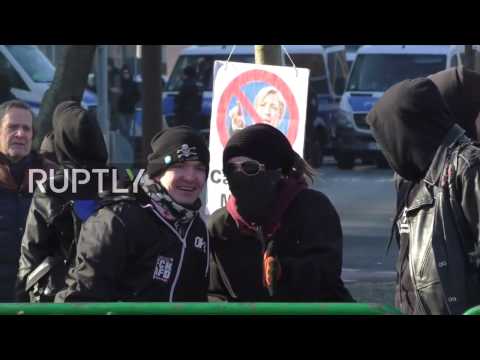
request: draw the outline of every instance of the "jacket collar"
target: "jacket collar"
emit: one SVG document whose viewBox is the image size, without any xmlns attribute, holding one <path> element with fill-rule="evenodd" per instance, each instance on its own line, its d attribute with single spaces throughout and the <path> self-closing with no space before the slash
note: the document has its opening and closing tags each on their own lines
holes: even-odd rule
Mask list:
<svg viewBox="0 0 480 360">
<path fill-rule="evenodd" d="M 15 191 L 28 192 L 28 169 L 42 169 L 46 170 L 53 169 L 57 166 L 54 163 L 44 158 L 36 152 L 32 151 L 28 156 L 32 156 L 33 160 L 30 166 L 26 169 L 26 173 L 23 180 L 22 184 L 17 184 L 12 175 L 10 168 L 12 164 L 8 158 L 4 154 L 0 153 L 0 186 L 8 190 Z M 40 179 L 39 178 L 38 174 L 35 174 L 34 180 Z"/>
<path fill-rule="evenodd" d="M 445 136 L 444 140 L 437 151 L 435 156 L 424 179 L 426 183 L 432 186 L 438 184 L 444 169 L 445 164 L 448 157 L 460 138 L 464 137 L 465 130 L 455 123 Z"/>
</svg>

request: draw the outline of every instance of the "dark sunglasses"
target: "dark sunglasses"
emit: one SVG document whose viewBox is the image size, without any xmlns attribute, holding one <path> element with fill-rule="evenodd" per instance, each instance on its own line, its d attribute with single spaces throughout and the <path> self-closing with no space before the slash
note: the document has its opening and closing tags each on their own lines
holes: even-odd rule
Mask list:
<svg viewBox="0 0 480 360">
<path fill-rule="evenodd" d="M 265 165 L 255 160 L 247 160 L 239 163 L 231 162 L 227 163 L 223 173 L 227 174 L 231 174 L 236 171 L 239 171 L 243 173 L 248 176 L 254 176 L 259 174 L 261 172 L 266 170 Z"/>
</svg>

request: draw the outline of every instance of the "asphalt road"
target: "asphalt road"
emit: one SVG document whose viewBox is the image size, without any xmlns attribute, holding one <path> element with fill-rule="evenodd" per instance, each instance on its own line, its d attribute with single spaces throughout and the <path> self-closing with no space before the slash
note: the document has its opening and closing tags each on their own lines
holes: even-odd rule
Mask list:
<svg viewBox="0 0 480 360">
<path fill-rule="evenodd" d="M 390 234 L 392 220 L 394 215 L 395 195 L 393 180 L 393 174 L 392 170 L 378 169 L 372 165 L 360 165 L 351 170 L 341 170 L 337 169 L 332 159 L 327 159 L 326 164 L 317 170 L 314 187 L 328 196 L 336 208 L 341 220 L 344 237 L 344 245 L 342 278 L 356 300 L 362 302 L 394 304 L 395 260 L 397 252 L 396 245 L 392 244 L 390 251 L 386 256 L 386 247 Z"/>
</svg>

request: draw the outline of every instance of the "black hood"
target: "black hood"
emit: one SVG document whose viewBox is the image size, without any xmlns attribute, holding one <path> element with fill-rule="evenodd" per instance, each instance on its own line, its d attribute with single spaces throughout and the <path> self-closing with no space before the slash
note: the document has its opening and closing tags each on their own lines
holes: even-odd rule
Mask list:
<svg viewBox="0 0 480 360">
<path fill-rule="evenodd" d="M 93 113 L 86 110 L 77 102 L 73 101 L 67 101 L 58 105 L 53 116 L 54 139 L 56 156 L 60 164 L 70 163 L 79 168 L 102 168 L 106 166 L 108 155 L 106 145 L 101 131 L 97 121 Z"/>
<path fill-rule="evenodd" d="M 367 116 L 367 121 L 371 128 L 374 136 L 391 167 L 401 176 L 407 180 L 416 181 L 423 179 L 429 168 L 436 152 L 448 131 L 455 123 L 438 89 L 430 79 L 424 78 L 419 78 L 412 80 L 405 80 L 391 87 L 377 103 Z"/>
<path fill-rule="evenodd" d="M 480 73 L 475 72 L 461 66 L 452 68 L 434 74 L 429 77 L 438 88 L 441 94 L 448 106 L 457 124 L 466 130 L 467 136 L 474 140 L 478 140 L 478 135 L 476 129 L 475 121 L 480 111 Z"/>
</svg>

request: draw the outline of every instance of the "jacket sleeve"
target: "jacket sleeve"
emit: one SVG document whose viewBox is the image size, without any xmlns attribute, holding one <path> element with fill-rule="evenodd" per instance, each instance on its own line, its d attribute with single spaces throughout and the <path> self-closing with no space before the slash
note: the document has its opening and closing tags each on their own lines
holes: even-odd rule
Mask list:
<svg viewBox="0 0 480 360">
<path fill-rule="evenodd" d="M 342 260 L 342 231 L 338 214 L 328 198 L 321 193 L 318 198 L 311 199 L 302 209 L 301 225 L 297 224 L 299 249 L 295 257 L 280 257 L 281 275 L 278 286 L 279 295 L 280 299 L 286 299 L 295 301 L 352 302 L 353 299 L 341 280 Z"/>
<path fill-rule="evenodd" d="M 55 236 L 53 228 L 47 223 L 45 206 L 50 203 L 44 198 L 35 193 L 27 218 L 25 230 L 22 240 L 21 245 L 19 264 L 15 288 L 15 300 L 18 302 L 29 302 L 30 298 L 25 289 L 27 277 L 50 253 L 52 247 L 51 240 Z"/>
<path fill-rule="evenodd" d="M 77 253 L 74 265 L 69 271 L 67 279 L 67 288 L 56 295 L 55 302 L 81 302 L 85 301 L 98 302 L 119 300 L 118 284 L 126 264 L 127 248 L 127 237 L 125 223 L 109 210 L 102 209 L 94 216 L 90 218 L 83 224 L 77 244 Z"/>
<path fill-rule="evenodd" d="M 234 299 L 227 289 L 227 285 L 225 285 L 225 281 L 229 281 L 224 272 L 221 263 L 220 263 L 215 251 L 218 235 L 216 229 L 217 226 L 224 226 L 225 218 L 225 213 L 222 217 L 218 215 L 223 211 L 220 210 L 210 216 L 208 220 L 208 227 L 210 246 L 209 280 L 208 295 L 209 302 L 226 301 L 235 301 Z"/>
<path fill-rule="evenodd" d="M 477 265 L 480 269 L 480 241 L 479 237 L 480 231 L 480 219 L 479 215 L 480 203 L 480 166 L 474 166 L 469 168 L 461 178 L 462 182 L 461 187 L 461 206 L 469 227 L 468 231 L 472 236 L 474 242 L 472 245 L 473 249 L 472 258 L 471 260 L 476 262 Z"/>
</svg>

